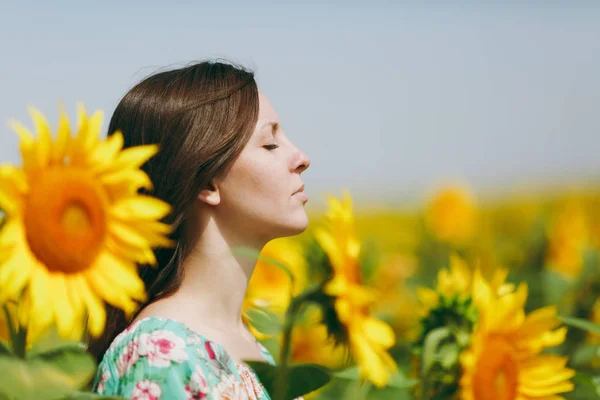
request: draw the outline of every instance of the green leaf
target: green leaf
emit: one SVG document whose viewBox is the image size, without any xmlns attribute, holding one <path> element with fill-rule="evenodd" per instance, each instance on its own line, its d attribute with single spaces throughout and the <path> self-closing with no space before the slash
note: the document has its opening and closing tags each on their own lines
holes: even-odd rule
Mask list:
<svg viewBox="0 0 600 400">
<path fill-rule="evenodd" d="M 12 347 L 9 342 L 5 341 L 7 340 L 0 339 L 0 356 L 12 356 L 14 355 L 12 349 Z"/>
<path fill-rule="evenodd" d="M 386 386 L 390 388 L 404 389 L 412 387 L 419 381 L 407 378 L 401 371 L 397 371 L 397 373 L 393 374 L 390 378 L 390 380 Z M 337 371 L 333 373 L 333 377 L 339 379 L 343 379 L 355 381 L 361 381 L 360 371 L 358 366 L 353 366 L 343 370 Z"/>
<path fill-rule="evenodd" d="M 593 377 L 587 374 L 578 371 L 572 380 L 575 384 L 583 386 L 593 391 L 600 400 L 600 376 Z"/>
<path fill-rule="evenodd" d="M 584 319 L 575 318 L 571 317 L 562 317 L 562 316 L 558 318 L 560 318 L 566 325 L 596 334 L 600 334 L 600 325 L 591 322 Z"/>
<path fill-rule="evenodd" d="M 377 272 L 381 265 L 380 260 L 380 256 L 377 245 L 376 241 L 370 239 L 363 242 L 360 255 L 360 265 L 363 281 L 367 283 L 367 284 L 373 280 Z"/>
<path fill-rule="evenodd" d="M 244 257 L 255 258 L 259 260 L 273 265 L 279 268 L 287 274 L 292 284 L 292 287 L 294 287 L 294 276 L 290 270 L 285 264 L 278 260 L 270 257 L 260 255 L 259 251 L 253 249 L 240 247 L 233 249 L 233 253 Z"/>
<path fill-rule="evenodd" d="M 590 344 L 584 344 L 579 346 L 570 358 L 570 362 L 575 366 L 584 365 L 590 362 L 594 357 L 600 357 L 600 345 Z"/>
<path fill-rule="evenodd" d="M 274 335 L 280 333 L 281 329 L 281 322 L 277 315 L 267 309 L 254 307 L 245 312 L 248 318 L 251 325 L 260 332 L 267 335 Z"/>
<path fill-rule="evenodd" d="M 360 371 L 358 367 L 359 366 L 353 366 L 348 368 L 341 370 L 333 372 L 332 375 L 336 378 L 351 380 L 355 381 L 360 380 Z"/>
<path fill-rule="evenodd" d="M 329 383 L 331 379 L 331 372 L 322 366 L 311 364 L 296 364 L 288 366 L 288 377 L 286 399 L 292 400 L 298 397 L 305 395 L 318 389 Z M 268 393 L 274 395 L 275 382 L 278 372 L 278 367 L 267 363 L 254 361 L 245 361 L 255 372 Z"/>
<path fill-rule="evenodd" d="M 33 343 L 31 349 L 27 349 L 27 357 L 32 358 L 37 354 L 41 354 L 66 345 L 73 346 L 79 345 L 77 341 L 66 340 L 60 337 L 56 327 L 52 325 Z"/>
<path fill-rule="evenodd" d="M 392 375 L 390 380 L 386 386 L 386 387 L 400 389 L 405 389 L 414 387 L 418 382 L 418 380 L 409 378 L 407 377 L 399 371 L 396 374 Z"/>
<path fill-rule="evenodd" d="M 437 359 L 436 356 L 436 352 L 442 341 L 447 338 L 451 335 L 451 330 L 447 327 L 439 327 L 429 332 L 425 338 L 423 346 L 422 365 L 422 375 L 426 376 L 433 365 Z"/>
<path fill-rule="evenodd" d="M 88 382 L 94 374 L 96 370 L 96 364 L 93 357 L 88 353 L 83 345 L 79 344 L 64 344 L 54 348 L 34 354 L 30 359 L 32 361 L 42 361 L 51 365 L 70 376 L 75 386 L 80 386 Z"/>
<path fill-rule="evenodd" d="M 441 364 L 444 369 L 449 369 L 456 365 L 458 361 L 459 353 L 459 347 L 457 343 L 446 343 L 439 348 L 438 358 Z"/>
<path fill-rule="evenodd" d="M 0 357 L 0 375 L 3 383 L 0 387 L 0 392 L 10 397 L 27 399 L 32 398 L 43 400 L 61 398 L 82 387 L 90 381 L 96 370 L 95 362 L 92 356 L 79 346 L 65 345 L 38 354 L 25 360 L 13 357 Z"/>
</svg>

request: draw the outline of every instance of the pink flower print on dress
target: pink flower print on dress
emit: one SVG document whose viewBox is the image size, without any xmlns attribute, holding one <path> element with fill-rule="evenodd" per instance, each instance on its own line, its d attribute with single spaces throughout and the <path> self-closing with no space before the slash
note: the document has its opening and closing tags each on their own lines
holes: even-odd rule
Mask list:
<svg viewBox="0 0 600 400">
<path fill-rule="evenodd" d="M 169 367 L 172 362 L 180 363 L 188 359 L 187 353 L 185 351 L 185 341 L 172 332 L 165 330 L 158 330 L 148 334 L 144 333 L 140 335 L 138 350 L 140 356 L 146 356 L 150 365 L 158 367 Z"/>
<path fill-rule="evenodd" d="M 139 360 L 138 343 L 136 342 L 129 342 L 123 350 L 119 357 L 117 361 L 117 374 L 121 377 Z"/>
<path fill-rule="evenodd" d="M 187 385 L 186 385 L 184 389 L 186 396 L 187 400 L 201 400 L 206 398 L 206 394 L 197 392 L 195 392 L 190 388 L 189 384 Z"/>
<path fill-rule="evenodd" d="M 162 395 L 162 391 L 158 383 L 146 379 L 141 381 L 137 383 L 134 389 L 131 394 L 133 400 L 157 400 Z"/>
<path fill-rule="evenodd" d="M 205 353 L 206 354 L 202 354 L 202 352 L 199 348 L 199 353 L 202 358 L 208 356 L 208 360 L 206 360 L 206 364 L 212 371 L 217 377 L 221 377 L 227 370 L 228 372 L 227 364 L 223 362 L 223 360 L 217 357 L 217 350 L 212 342 L 207 341 L 204 343 Z"/>
<path fill-rule="evenodd" d="M 187 343 L 190 345 L 198 345 L 202 343 L 202 342 L 201 338 L 197 335 L 193 334 L 191 334 L 187 336 Z"/>
<path fill-rule="evenodd" d="M 216 354 L 210 341 L 206 341 L 205 344 L 205 348 L 208 355 L 211 360 L 216 360 Z"/>
<path fill-rule="evenodd" d="M 107 365 L 103 365 L 102 370 L 102 374 L 100 378 L 99 379 L 96 390 L 98 394 L 103 394 L 105 390 L 105 386 L 106 382 L 110 379 L 111 375 L 106 366 Z"/>
<path fill-rule="evenodd" d="M 197 365 L 195 370 L 192 374 L 188 383 L 185 388 L 185 390 L 189 400 L 204 399 L 209 391 L 209 387 L 204 376 L 200 367 Z"/>
<path fill-rule="evenodd" d="M 217 384 L 213 389 L 211 396 L 216 399 L 227 400 L 250 400 L 257 399 L 255 395 L 250 396 L 245 386 L 242 382 L 236 381 L 234 377 L 230 376 L 231 377 L 226 378 Z"/>
</svg>

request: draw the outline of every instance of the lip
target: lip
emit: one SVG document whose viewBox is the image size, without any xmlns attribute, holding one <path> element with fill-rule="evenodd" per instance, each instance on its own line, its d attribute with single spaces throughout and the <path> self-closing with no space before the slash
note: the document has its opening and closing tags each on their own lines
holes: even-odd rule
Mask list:
<svg viewBox="0 0 600 400">
<path fill-rule="evenodd" d="M 303 192 L 304 190 L 305 185 L 303 183 L 302 186 L 292 194 L 295 195 L 295 194 Z"/>
<path fill-rule="evenodd" d="M 293 196 L 294 196 L 305 202 L 309 201 L 308 200 L 308 197 L 306 193 L 299 191 L 300 192 L 296 192 Z"/>
<path fill-rule="evenodd" d="M 293 196 L 295 196 L 299 198 L 305 202 L 308 201 L 308 197 L 306 193 L 304 193 L 304 183 L 297 191 L 293 193 Z"/>
</svg>

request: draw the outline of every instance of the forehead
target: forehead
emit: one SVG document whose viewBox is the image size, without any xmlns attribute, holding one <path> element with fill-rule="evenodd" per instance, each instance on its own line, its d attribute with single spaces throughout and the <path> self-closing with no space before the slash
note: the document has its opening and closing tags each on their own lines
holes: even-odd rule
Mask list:
<svg viewBox="0 0 600 400">
<path fill-rule="evenodd" d="M 258 116 L 259 124 L 263 123 L 267 121 L 279 122 L 279 118 L 275 110 L 269 100 L 264 94 L 263 92 L 259 90 L 259 114 Z"/>
</svg>

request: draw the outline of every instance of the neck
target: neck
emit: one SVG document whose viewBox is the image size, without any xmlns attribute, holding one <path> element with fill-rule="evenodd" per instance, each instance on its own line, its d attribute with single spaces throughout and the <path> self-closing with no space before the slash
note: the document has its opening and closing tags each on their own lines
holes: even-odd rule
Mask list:
<svg viewBox="0 0 600 400">
<path fill-rule="evenodd" d="M 257 261 L 258 255 L 265 243 L 259 242 L 251 243 L 233 235 L 224 234 L 212 217 L 207 222 L 183 264 L 184 274 L 182 284 L 174 296 L 193 306 L 186 307 L 191 317 L 204 321 L 208 317 L 216 324 L 215 328 L 228 329 L 241 326 L 242 308 L 246 291 Z M 243 248 L 253 250 L 250 254 L 241 254 L 236 251 Z"/>
</svg>

